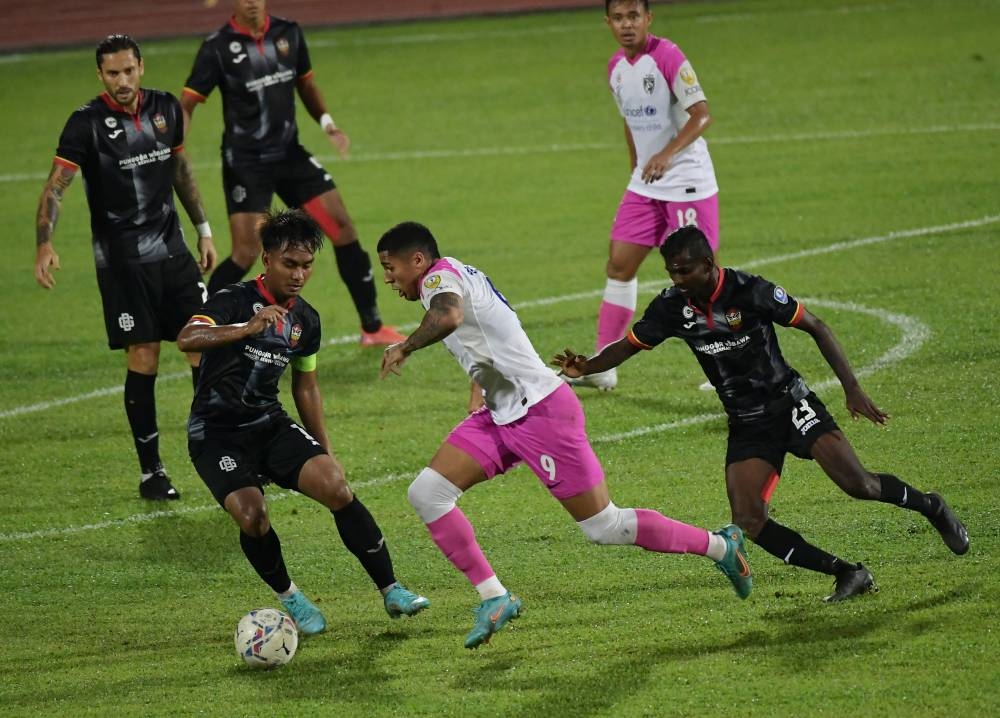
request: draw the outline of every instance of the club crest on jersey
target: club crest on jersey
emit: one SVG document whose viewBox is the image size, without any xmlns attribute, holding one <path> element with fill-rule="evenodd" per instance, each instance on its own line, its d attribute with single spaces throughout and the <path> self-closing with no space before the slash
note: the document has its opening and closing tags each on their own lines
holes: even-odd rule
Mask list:
<svg viewBox="0 0 1000 718">
<path fill-rule="evenodd" d="M 652 95 L 655 88 L 655 76 L 652 74 L 647 74 L 642 78 L 643 88 L 646 94 Z"/>
<path fill-rule="evenodd" d="M 303 330 L 302 325 L 297 323 L 292 326 L 290 331 L 289 340 L 290 346 L 294 348 L 300 340 Z"/>
<path fill-rule="evenodd" d="M 436 288 L 440 285 L 442 280 L 441 275 L 435 274 L 425 279 L 424 283 L 424 287 L 427 289 L 432 290 Z"/>
<path fill-rule="evenodd" d="M 726 320 L 732 330 L 737 331 L 742 328 L 742 316 L 740 310 L 736 308 L 731 308 L 726 310 L 725 315 Z"/>
<path fill-rule="evenodd" d="M 788 300 L 788 296 L 785 290 L 779 286 L 775 286 L 773 293 L 774 299 L 781 304 L 787 304 Z"/>
<path fill-rule="evenodd" d="M 117 126 L 118 122 L 116 118 L 108 116 L 104 119 L 104 123 L 109 129 L 113 129 Z"/>
<path fill-rule="evenodd" d="M 286 56 L 288 53 L 290 48 L 287 39 L 282 37 L 275 42 L 275 46 L 277 50 L 282 56 Z"/>
<path fill-rule="evenodd" d="M 162 133 L 167 130 L 167 123 L 165 118 L 161 113 L 157 113 L 152 119 L 153 124 L 157 130 Z"/>
</svg>

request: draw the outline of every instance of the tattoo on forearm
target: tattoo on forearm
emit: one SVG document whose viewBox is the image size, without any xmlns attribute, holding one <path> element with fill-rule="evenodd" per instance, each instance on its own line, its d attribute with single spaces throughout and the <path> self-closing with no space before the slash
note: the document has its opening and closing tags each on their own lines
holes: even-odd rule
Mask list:
<svg viewBox="0 0 1000 718">
<path fill-rule="evenodd" d="M 444 338 L 454 330 L 452 318 L 455 309 L 461 309 L 461 298 L 456 294 L 448 292 L 436 295 L 431 301 L 430 307 L 427 311 L 419 327 L 406 340 L 407 347 L 411 352 L 434 343 Z"/>
<path fill-rule="evenodd" d="M 174 170 L 173 185 L 176 192 L 189 217 L 194 224 L 201 224 L 207 219 L 200 193 L 194 176 L 193 167 L 185 153 L 174 154 Z"/>
<path fill-rule="evenodd" d="M 52 170 L 47 180 L 40 200 L 36 218 L 36 246 L 43 244 L 50 241 L 59 216 L 62 198 L 66 189 L 72 181 L 75 171 L 57 164 Z"/>
</svg>

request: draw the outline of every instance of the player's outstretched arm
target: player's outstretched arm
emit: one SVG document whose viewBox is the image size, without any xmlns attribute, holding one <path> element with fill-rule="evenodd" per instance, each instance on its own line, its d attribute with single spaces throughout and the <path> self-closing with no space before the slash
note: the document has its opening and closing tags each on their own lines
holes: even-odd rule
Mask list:
<svg viewBox="0 0 1000 718">
<path fill-rule="evenodd" d="M 54 161 L 48 178 L 42 190 L 36 216 L 36 257 L 34 273 L 36 281 L 44 288 L 51 289 L 56 283 L 51 271 L 60 269 L 59 258 L 52 244 L 52 237 L 60 213 L 63 194 L 75 175 L 76 170 Z"/>
<path fill-rule="evenodd" d="M 301 421 L 306 430 L 328 453 L 333 454 L 325 424 L 323 410 L 323 403 L 316 371 L 300 371 L 292 367 L 292 395 Z"/>
<path fill-rule="evenodd" d="M 282 319 L 289 312 L 286 308 L 276 305 L 271 305 L 260 310 L 247 322 L 223 325 L 216 325 L 195 317 L 184 326 L 178 334 L 176 341 L 178 349 L 184 352 L 203 352 L 262 333 Z"/>
<path fill-rule="evenodd" d="M 192 164 L 183 149 L 175 149 L 173 155 L 174 171 L 172 180 L 173 188 L 198 232 L 199 266 L 203 274 L 211 271 L 215 266 L 217 255 L 201 196 L 195 178 Z"/>
<path fill-rule="evenodd" d="M 381 361 L 380 378 L 385 379 L 390 373 L 399 375 L 401 367 L 410 354 L 417 350 L 442 340 L 456 330 L 464 320 L 464 310 L 461 296 L 452 292 L 442 292 L 431 299 L 429 308 L 425 314 L 419 327 L 402 342 L 388 346 Z"/>
<path fill-rule="evenodd" d="M 298 78 L 297 87 L 298 94 L 311 117 L 318 122 L 336 151 L 341 158 L 347 158 L 349 153 L 350 140 L 346 133 L 339 129 L 328 112 L 321 92 L 315 82 L 313 74 Z"/>
<path fill-rule="evenodd" d="M 598 354 L 588 359 L 585 355 L 578 354 L 567 347 L 562 354 L 556 354 L 550 364 L 559 368 L 559 373 L 571 378 L 577 378 L 585 375 L 603 372 L 618 366 L 641 350 L 624 338 L 607 346 Z"/>
<path fill-rule="evenodd" d="M 853 420 L 862 415 L 877 424 L 885 424 L 889 416 L 876 405 L 861 388 L 842 347 L 830 328 L 816 316 L 803 309 L 803 316 L 794 327 L 806 332 L 812 336 L 824 358 L 832 369 L 843 387 L 846 399 L 846 406 Z"/>
</svg>

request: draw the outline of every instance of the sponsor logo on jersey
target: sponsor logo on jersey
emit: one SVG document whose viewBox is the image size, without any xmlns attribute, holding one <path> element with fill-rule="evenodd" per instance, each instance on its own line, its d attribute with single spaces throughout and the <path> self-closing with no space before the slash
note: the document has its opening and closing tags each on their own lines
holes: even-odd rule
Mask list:
<svg viewBox="0 0 1000 718">
<path fill-rule="evenodd" d="M 779 286 L 775 286 L 773 293 L 774 299 L 781 304 L 787 304 L 788 300 L 788 296 L 785 290 Z"/>
<path fill-rule="evenodd" d="M 740 310 L 736 308 L 731 308 L 726 310 L 725 315 L 726 320 L 732 330 L 737 331 L 742 328 L 742 316 Z"/>
<path fill-rule="evenodd" d="M 651 117 L 657 115 L 657 107 L 649 105 L 644 108 L 644 113 L 647 117 Z"/>
<path fill-rule="evenodd" d="M 243 44 L 238 41 L 232 41 L 229 46 L 230 51 L 234 54 L 240 53 L 243 49 Z"/>
<path fill-rule="evenodd" d="M 694 315 L 694 309 L 689 305 L 685 305 L 682 310 L 682 316 L 686 319 L 691 319 Z"/>
<path fill-rule="evenodd" d="M 692 69 L 688 68 L 682 68 L 679 72 L 679 76 L 684 83 L 690 86 L 693 86 L 697 84 L 697 79 L 695 74 Z"/>
<path fill-rule="evenodd" d="M 425 279 L 423 284 L 426 289 L 432 290 L 436 288 L 441 284 L 442 278 L 440 274 L 435 274 Z"/>
<path fill-rule="evenodd" d="M 626 118 L 635 118 L 652 117 L 657 114 L 657 108 L 652 105 L 645 105 L 647 106 L 633 107 L 627 107 L 623 108 L 623 113 Z"/>
<path fill-rule="evenodd" d="M 290 47 L 288 42 L 286 38 L 282 37 L 275 42 L 275 46 L 277 50 L 282 56 L 286 56 L 288 54 Z"/>
<path fill-rule="evenodd" d="M 161 113 L 157 113 L 152 119 L 153 124 L 156 130 L 162 133 L 167 130 L 167 123 L 165 117 Z"/>
<path fill-rule="evenodd" d="M 655 76 L 652 74 L 648 74 L 642 77 L 642 82 L 644 91 L 649 95 L 653 94 L 655 87 Z"/>
<path fill-rule="evenodd" d="M 121 128 L 117 129 L 113 132 L 108 134 L 109 139 L 115 139 L 125 131 Z"/>
<path fill-rule="evenodd" d="M 104 122 L 109 129 L 112 129 L 116 127 L 118 123 L 117 118 L 108 116 L 104 120 Z"/>
<path fill-rule="evenodd" d="M 291 347 L 295 347 L 299 341 L 301 337 L 303 330 L 302 325 L 297 323 L 291 327 L 289 340 Z"/>
<path fill-rule="evenodd" d="M 259 313 L 264 307 L 264 305 L 260 302 L 255 302 L 252 306 L 252 310 L 254 314 Z"/>
</svg>

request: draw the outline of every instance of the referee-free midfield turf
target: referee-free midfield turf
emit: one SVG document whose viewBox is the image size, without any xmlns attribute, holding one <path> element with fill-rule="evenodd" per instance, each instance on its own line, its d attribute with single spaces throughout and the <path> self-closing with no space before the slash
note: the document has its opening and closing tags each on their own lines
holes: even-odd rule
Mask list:
<svg viewBox="0 0 1000 718">
<path fill-rule="evenodd" d="M 271 511 L 293 578 L 327 612 L 329 630 L 304 641 L 291 665 L 269 674 L 247 672 L 232 651 L 231 631 L 247 609 L 278 604 L 238 551 L 237 529 L 212 500 L 186 459 L 184 427 L 191 387 L 182 358 L 167 345 L 158 389 L 161 446 L 182 500 L 163 507 L 137 498 L 137 468 L 121 405 L 123 358 L 105 347 L 82 182 L 70 187 L 55 237 L 63 265 L 53 292 L 33 283 L 33 214 L 60 130 L 71 111 L 99 92 L 90 47 L 1 58 L 0 204 L 7 261 L 0 322 L 0 585 L 5 623 L 0 701 L 3 715 L 411 715 L 500 716 L 987 715 L 1000 701 L 996 663 L 998 515 L 996 507 L 1000 268 L 1000 113 L 997 3 L 971 0 L 787 1 L 656 4 L 653 31 L 678 41 L 699 73 L 716 121 L 707 135 L 721 186 L 722 259 L 778 281 L 835 329 L 870 395 L 893 416 L 887 429 L 850 421 L 830 372 L 807 337 L 781 333 L 786 353 L 833 411 L 868 466 L 944 494 L 969 528 L 971 551 L 955 558 L 919 515 L 846 498 L 810 462 L 788 461 L 772 513 L 819 545 L 871 567 L 882 592 L 834 607 L 822 604 L 827 578 L 787 567 L 750 544 L 755 593 L 743 603 L 705 560 L 592 546 L 524 468 L 471 491 L 461 502 L 502 580 L 524 599 L 526 614 L 478 652 L 461 648 L 477 595 L 438 553 L 405 499 L 406 485 L 465 411 L 466 380 L 441 346 L 416 353 L 399 377 L 377 380 L 379 352 L 358 348 L 354 313 L 329 253 L 322 252 L 306 295 L 322 314 L 328 341 L 318 365 L 331 435 L 352 483 L 384 528 L 401 580 L 432 599 L 432 609 L 411 620 L 392 622 L 325 511 L 303 498 L 272 491 Z M 589 11 L 306 32 L 317 76 L 336 121 L 354 140 L 351 160 L 339 161 L 300 107 L 301 136 L 337 179 L 369 250 L 383 230 L 404 218 L 424 221 L 435 231 L 445 252 L 483 268 L 514 305 L 541 355 L 591 348 L 610 223 L 627 178 L 627 153 L 604 73 L 613 45 L 597 3 Z M 655 507 L 681 520 L 716 528 L 729 520 L 722 474 L 726 426 L 686 347 L 671 343 L 626 364 L 615 393 L 581 392 L 591 433 L 618 505 Z M 221 131 L 218 95 L 201 108 L 187 142 L 221 251 L 228 248 L 217 148 Z M 179 92 L 201 38 L 145 43 L 147 86 Z M 411 327 L 420 309 L 383 290 L 379 302 L 388 321 Z M 641 306 L 667 281 L 654 255 L 641 271 Z"/>
</svg>

